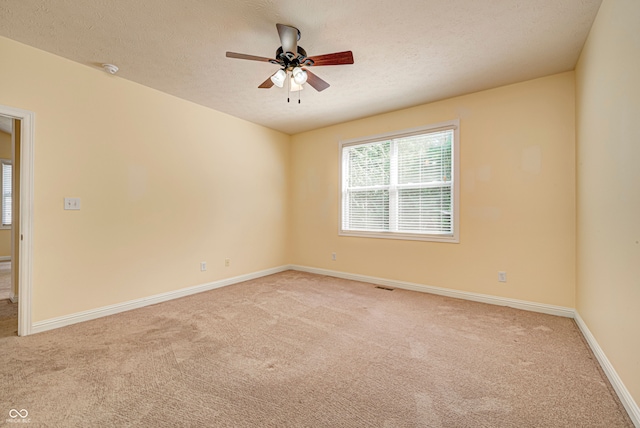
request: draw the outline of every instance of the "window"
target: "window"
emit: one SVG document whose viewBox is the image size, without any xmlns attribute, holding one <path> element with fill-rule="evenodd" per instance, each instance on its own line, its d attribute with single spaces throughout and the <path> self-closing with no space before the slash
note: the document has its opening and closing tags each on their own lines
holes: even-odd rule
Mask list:
<svg viewBox="0 0 640 428">
<path fill-rule="evenodd" d="M 341 208 L 340 235 L 452 242 L 458 242 L 458 136 L 459 120 L 373 137 L 348 141 L 340 143 L 341 170 Z"/>
<path fill-rule="evenodd" d="M 1 167 L 1 178 L 0 176 L 2 194 L 1 205 L 2 228 L 11 228 L 12 220 L 12 165 L 11 160 L 4 159 L 0 159 Z"/>
</svg>

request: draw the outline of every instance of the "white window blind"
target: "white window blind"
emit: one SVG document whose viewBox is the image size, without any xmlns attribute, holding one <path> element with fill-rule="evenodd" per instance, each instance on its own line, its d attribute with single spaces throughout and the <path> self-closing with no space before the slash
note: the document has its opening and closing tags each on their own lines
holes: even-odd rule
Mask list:
<svg viewBox="0 0 640 428">
<path fill-rule="evenodd" d="M 1 163 L 2 167 L 1 181 L 2 193 L 2 226 L 6 227 L 10 227 L 12 223 L 12 165 L 10 160 L 2 159 Z"/>
<path fill-rule="evenodd" d="M 341 234 L 418 239 L 428 239 L 434 236 L 438 240 L 453 241 L 455 233 L 455 176 L 455 158 L 456 126 L 451 125 L 431 130 L 416 131 L 373 141 L 343 143 L 341 147 L 342 167 L 342 185 Z"/>
</svg>

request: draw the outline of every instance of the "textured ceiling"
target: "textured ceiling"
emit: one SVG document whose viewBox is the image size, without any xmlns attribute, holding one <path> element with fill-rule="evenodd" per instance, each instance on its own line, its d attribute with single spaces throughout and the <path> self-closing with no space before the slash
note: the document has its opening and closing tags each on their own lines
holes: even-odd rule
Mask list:
<svg viewBox="0 0 640 428">
<path fill-rule="evenodd" d="M 118 76 L 259 124 L 291 134 L 354 119 L 573 69 L 602 0 L 329 0 L 323 1 L 295 0 L 138 0 L 0 0 L 0 35 L 7 37 L 93 67 L 112 62 L 121 68 Z M 301 93 L 301 104 L 287 102 L 285 88 L 257 89 L 258 85 L 278 69 L 273 64 L 225 58 L 225 50 L 273 58 L 279 45 L 276 22 L 296 26 L 303 33 L 299 43 L 310 56 L 346 50 L 353 51 L 355 64 L 312 68 L 316 74 L 332 85 L 320 94 L 307 85 Z"/>
</svg>

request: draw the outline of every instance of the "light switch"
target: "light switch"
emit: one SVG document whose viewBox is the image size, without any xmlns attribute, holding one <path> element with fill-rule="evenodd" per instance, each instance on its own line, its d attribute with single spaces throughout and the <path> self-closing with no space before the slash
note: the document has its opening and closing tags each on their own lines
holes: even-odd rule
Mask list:
<svg viewBox="0 0 640 428">
<path fill-rule="evenodd" d="M 67 210 L 80 210 L 80 198 L 65 198 L 64 201 L 64 209 Z"/>
</svg>

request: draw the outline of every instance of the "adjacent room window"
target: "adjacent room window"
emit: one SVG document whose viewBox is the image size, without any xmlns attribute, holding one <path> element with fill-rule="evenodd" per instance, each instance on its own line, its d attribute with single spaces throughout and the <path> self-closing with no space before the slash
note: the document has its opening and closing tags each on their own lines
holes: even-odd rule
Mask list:
<svg viewBox="0 0 640 428">
<path fill-rule="evenodd" d="M 458 242 L 458 139 L 459 120 L 435 125 L 340 143 L 341 169 L 341 209 L 340 234 L 350 236 L 454 242 Z"/>
<path fill-rule="evenodd" d="M 11 228 L 12 220 L 12 164 L 11 160 L 4 159 L 0 159 L 1 169 L 1 174 L 0 181 L 1 179 L 2 199 L 1 205 L 2 228 Z"/>
</svg>

